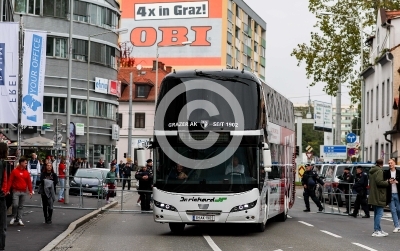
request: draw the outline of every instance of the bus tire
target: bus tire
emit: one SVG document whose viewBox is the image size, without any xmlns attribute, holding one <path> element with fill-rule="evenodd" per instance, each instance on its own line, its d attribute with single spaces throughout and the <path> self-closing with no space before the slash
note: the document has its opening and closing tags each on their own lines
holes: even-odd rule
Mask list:
<svg viewBox="0 0 400 251">
<path fill-rule="evenodd" d="M 183 223 L 169 223 L 169 227 L 171 231 L 172 232 L 178 234 L 183 232 L 185 227 L 185 224 Z"/>
<path fill-rule="evenodd" d="M 256 223 L 256 228 L 257 232 L 264 232 L 266 227 L 266 225 L 262 222 L 260 223 Z"/>
</svg>

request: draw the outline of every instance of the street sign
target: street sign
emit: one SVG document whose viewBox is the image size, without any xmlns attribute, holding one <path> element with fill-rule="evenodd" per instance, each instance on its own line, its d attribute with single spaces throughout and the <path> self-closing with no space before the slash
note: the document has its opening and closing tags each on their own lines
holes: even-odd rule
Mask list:
<svg viewBox="0 0 400 251">
<path fill-rule="evenodd" d="M 313 155 L 313 153 L 311 152 L 307 152 L 306 155 L 308 159 L 311 159 Z"/>
<path fill-rule="evenodd" d="M 333 145 L 331 146 L 324 146 L 324 157 L 332 157 L 338 159 L 346 159 L 347 157 L 347 147 L 344 145 Z"/>
<path fill-rule="evenodd" d="M 356 134 L 352 133 L 348 133 L 346 136 L 346 139 L 347 143 L 355 143 L 357 139 L 357 138 Z"/>
<path fill-rule="evenodd" d="M 313 150 L 313 149 L 309 144 L 306 148 L 307 152 L 312 152 Z"/>
</svg>

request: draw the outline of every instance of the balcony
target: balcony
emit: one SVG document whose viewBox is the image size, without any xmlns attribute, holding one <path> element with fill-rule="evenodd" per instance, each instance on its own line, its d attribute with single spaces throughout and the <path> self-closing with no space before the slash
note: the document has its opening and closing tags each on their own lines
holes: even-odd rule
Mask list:
<svg viewBox="0 0 400 251">
<path fill-rule="evenodd" d="M 252 55 L 252 49 L 250 47 L 246 46 L 245 45 L 246 53 L 247 55 L 251 57 Z"/>
<path fill-rule="evenodd" d="M 237 38 L 235 38 L 235 47 L 240 50 L 240 45 L 241 43 L 239 39 Z"/>
<path fill-rule="evenodd" d="M 261 37 L 261 46 L 264 48 L 266 48 L 266 40 L 265 39 Z"/>
<path fill-rule="evenodd" d="M 242 26 L 242 22 L 239 17 L 236 17 L 236 27 L 237 25 L 240 29 Z"/>
</svg>

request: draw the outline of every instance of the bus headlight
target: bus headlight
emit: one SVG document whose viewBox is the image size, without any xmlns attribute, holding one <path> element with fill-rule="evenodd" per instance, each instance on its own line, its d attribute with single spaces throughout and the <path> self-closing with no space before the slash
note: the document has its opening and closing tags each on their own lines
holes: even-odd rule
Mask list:
<svg viewBox="0 0 400 251">
<path fill-rule="evenodd" d="M 255 207 L 257 203 L 257 200 L 254 201 L 250 203 L 244 204 L 237 206 L 233 207 L 230 212 L 236 212 L 250 209 Z"/>
<path fill-rule="evenodd" d="M 159 208 L 172 211 L 177 211 L 177 209 L 173 206 L 165 203 L 159 202 L 154 200 L 154 205 Z"/>
</svg>

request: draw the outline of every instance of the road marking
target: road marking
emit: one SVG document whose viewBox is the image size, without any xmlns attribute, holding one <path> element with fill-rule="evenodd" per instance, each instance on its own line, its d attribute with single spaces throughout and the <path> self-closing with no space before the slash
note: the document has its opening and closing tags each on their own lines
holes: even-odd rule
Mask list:
<svg viewBox="0 0 400 251">
<path fill-rule="evenodd" d="M 298 222 L 303 224 L 307 226 L 313 227 L 314 226 L 310 224 L 303 221 L 298 221 Z"/>
<path fill-rule="evenodd" d="M 284 251 L 281 249 L 277 249 L 279 250 L 273 250 L 276 251 Z"/>
<path fill-rule="evenodd" d="M 297 197 L 297 198 L 302 199 L 302 197 L 298 196 Z"/>
<path fill-rule="evenodd" d="M 212 249 L 214 251 L 222 251 L 216 244 L 209 235 L 203 235 L 203 236 L 209 245 Z"/>
<path fill-rule="evenodd" d="M 363 245 L 359 243 L 351 243 L 357 246 L 361 247 L 370 251 L 378 251 L 374 249 L 367 246 Z"/>
<path fill-rule="evenodd" d="M 382 218 L 382 220 L 390 221 L 393 222 L 393 220 L 391 219 Z"/>
<path fill-rule="evenodd" d="M 341 236 L 334 234 L 330 232 L 323 230 L 319 230 L 322 232 L 337 238 L 343 238 Z"/>
</svg>

